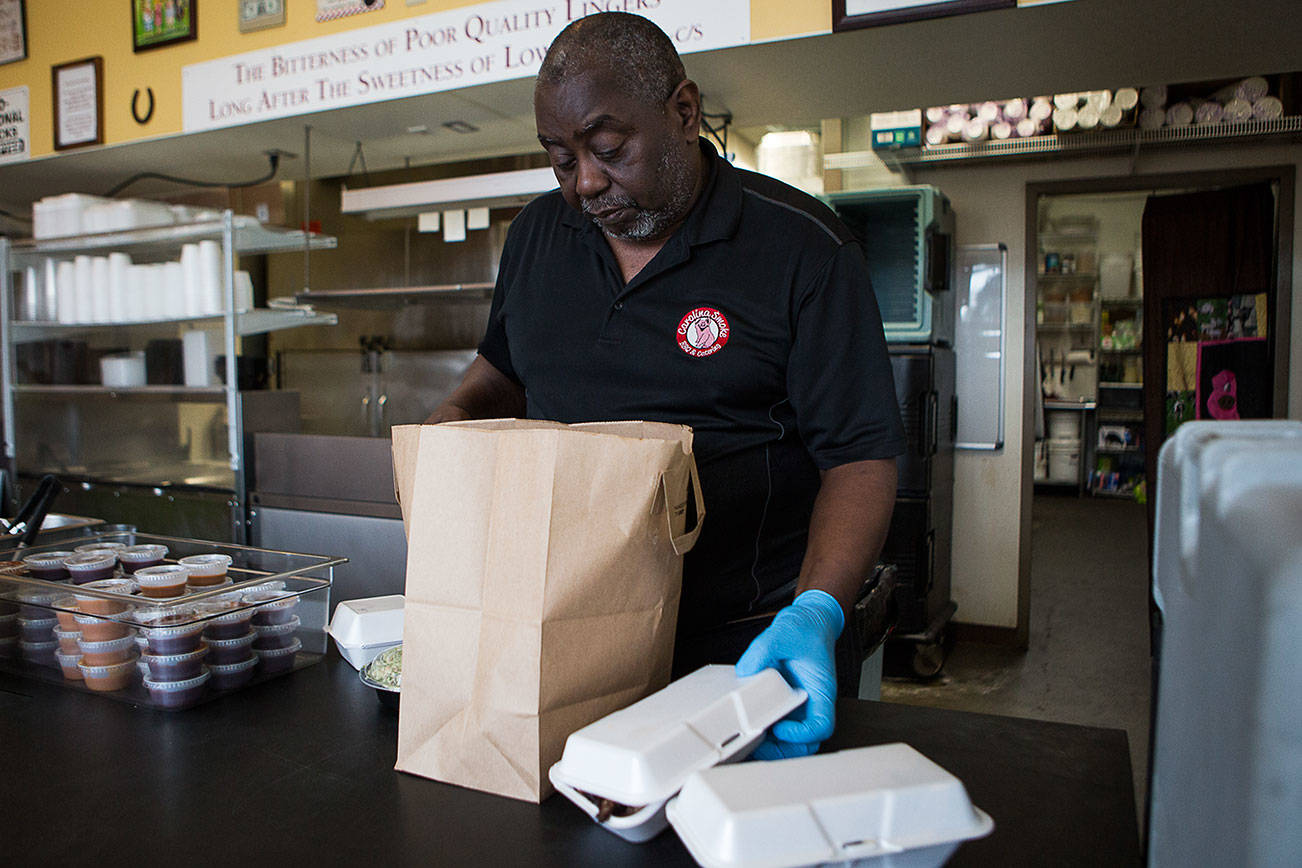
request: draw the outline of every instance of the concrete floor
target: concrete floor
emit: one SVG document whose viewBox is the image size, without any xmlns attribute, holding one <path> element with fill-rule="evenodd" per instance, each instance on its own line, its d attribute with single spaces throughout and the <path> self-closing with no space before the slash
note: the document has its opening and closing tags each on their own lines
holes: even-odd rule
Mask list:
<svg viewBox="0 0 1302 868">
<path fill-rule="evenodd" d="M 957 643 L 936 682 L 924 683 L 888 680 L 882 685 L 882 699 L 887 701 L 1123 729 L 1128 735 L 1141 827 L 1146 784 L 1150 704 L 1150 680 L 1146 522 L 1143 507 L 1130 501 L 1036 495 L 1033 507 L 1030 640 L 1026 653 L 975 643 Z"/>
</svg>

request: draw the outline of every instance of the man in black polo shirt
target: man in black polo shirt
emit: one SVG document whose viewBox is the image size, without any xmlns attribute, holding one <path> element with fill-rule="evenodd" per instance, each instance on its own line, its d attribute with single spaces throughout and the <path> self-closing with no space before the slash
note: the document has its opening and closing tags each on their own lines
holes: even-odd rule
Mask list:
<svg viewBox="0 0 1302 868">
<path fill-rule="evenodd" d="M 733 168 L 700 135 L 700 98 L 668 37 L 644 17 L 604 12 L 572 22 L 552 43 L 535 85 L 538 138 L 548 153 L 561 189 L 532 201 L 512 223 L 503 254 L 487 332 L 463 382 L 429 421 L 516 415 L 570 422 L 637 419 L 690 424 L 708 513 L 701 536 L 685 562 L 674 663 L 678 674 L 707 662 L 737 662 L 740 675 L 772 666 L 810 694 L 802 719 L 780 722 L 759 756 L 809 754 L 832 732 L 836 684 L 832 648 L 885 537 L 895 496 L 895 460 L 905 446 L 880 319 L 861 249 L 828 208 L 777 180 Z"/>
</svg>

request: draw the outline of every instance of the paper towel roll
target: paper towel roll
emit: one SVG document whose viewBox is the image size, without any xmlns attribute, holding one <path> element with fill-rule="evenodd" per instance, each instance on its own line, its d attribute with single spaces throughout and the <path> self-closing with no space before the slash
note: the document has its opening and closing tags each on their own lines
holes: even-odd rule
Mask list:
<svg viewBox="0 0 1302 868">
<path fill-rule="evenodd" d="M 41 272 L 34 266 L 28 266 L 24 271 L 23 291 L 15 318 L 19 320 L 36 321 L 42 320 L 41 302 L 43 297 L 43 289 L 41 285 Z"/>
<path fill-rule="evenodd" d="M 106 323 L 111 321 L 110 313 L 109 294 L 110 273 L 108 256 L 97 256 L 92 258 L 92 320 L 96 323 Z"/>
<path fill-rule="evenodd" d="M 1099 126 L 1101 112 L 1095 104 L 1091 103 L 1087 103 L 1077 112 L 1077 125 L 1080 130 L 1091 130 Z"/>
<path fill-rule="evenodd" d="M 1283 116 L 1283 104 L 1279 98 L 1272 96 L 1265 96 L 1254 102 L 1252 106 L 1252 117 L 1257 120 L 1277 120 Z"/>
<path fill-rule="evenodd" d="M 1145 108 L 1164 108 L 1167 100 L 1167 89 L 1165 85 L 1159 85 L 1144 88 L 1140 93 L 1140 101 Z"/>
<path fill-rule="evenodd" d="M 1100 122 L 1103 127 L 1112 128 L 1119 126 L 1124 116 L 1124 111 L 1118 103 L 1114 102 L 1100 114 Z"/>
<path fill-rule="evenodd" d="M 1005 140 L 1011 138 L 1013 131 L 1012 125 L 1007 121 L 1000 121 L 996 122 L 990 126 L 990 133 L 992 137 L 997 140 Z"/>
<path fill-rule="evenodd" d="M 1036 121 L 1047 121 L 1051 116 L 1054 109 L 1048 97 L 1037 97 L 1028 108 L 1028 112 L 1027 117 Z"/>
<path fill-rule="evenodd" d="M 1141 129 L 1149 131 L 1162 128 L 1166 122 L 1166 113 L 1164 109 L 1159 107 L 1146 108 L 1140 113 L 1139 122 Z"/>
<path fill-rule="evenodd" d="M 1136 107 L 1139 101 L 1139 94 L 1138 90 L 1132 87 L 1125 87 L 1116 89 L 1113 100 L 1114 105 L 1118 105 L 1123 112 L 1132 110 Z"/>
<path fill-rule="evenodd" d="M 1265 78 L 1258 76 L 1243 79 L 1236 87 L 1236 97 L 1250 103 L 1254 103 L 1267 95 L 1268 91 L 1268 84 Z"/>
<path fill-rule="evenodd" d="M 1040 123 L 1037 121 L 1028 117 L 1019 121 L 1016 127 L 1017 137 L 1026 138 L 1031 137 L 1038 134 L 1040 130 Z"/>
<path fill-rule="evenodd" d="M 1228 123 L 1237 123 L 1246 121 L 1252 119 L 1252 105 L 1248 102 L 1242 99 L 1235 97 L 1226 102 L 1224 106 L 1224 121 Z"/>
<path fill-rule="evenodd" d="M 1027 116 L 1028 106 L 1026 101 L 1022 99 L 1007 100 L 1003 105 L 1001 110 L 1003 118 L 1009 122 L 1014 124 Z"/>
<path fill-rule="evenodd" d="M 1167 126 L 1186 126 L 1192 123 L 1194 118 L 1194 110 L 1187 102 L 1179 102 L 1172 105 L 1166 110 L 1165 121 Z"/>
</svg>

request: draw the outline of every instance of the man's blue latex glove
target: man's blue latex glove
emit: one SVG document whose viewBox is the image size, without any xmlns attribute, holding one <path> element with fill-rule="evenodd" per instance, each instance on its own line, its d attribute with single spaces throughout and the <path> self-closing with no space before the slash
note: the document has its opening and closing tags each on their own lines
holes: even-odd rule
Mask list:
<svg viewBox="0 0 1302 868">
<path fill-rule="evenodd" d="M 779 611 L 770 625 L 754 639 L 735 666 L 738 677 L 747 677 L 767 668 L 776 668 L 791 685 L 803 689 L 808 695 L 806 703 L 789 717 L 775 724 L 753 755 L 757 759 L 777 759 L 809 755 L 817 751 L 820 743 L 832 734 L 835 722 L 836 677 L 834 645 L 844 626 L 844 614 L 839 603 L 827 592 L 814 589 L 799 594 L 792 604 Z"/>
</svg>

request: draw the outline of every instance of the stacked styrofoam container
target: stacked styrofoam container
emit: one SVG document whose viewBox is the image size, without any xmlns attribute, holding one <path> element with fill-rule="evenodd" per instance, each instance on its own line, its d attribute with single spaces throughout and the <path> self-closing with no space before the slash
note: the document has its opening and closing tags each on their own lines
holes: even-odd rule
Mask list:
<svg viewBox="0 0 1302 868">
<path fill-rule="evenodd" d="M 333 638 L 343 657 L 355 668 L 359 670 L 385 650 L 401 644 L 403 636 L 404 598 L 401 594 L 345 601 L 337 606 L 327 631 Z"/>
<path fill-rule="evenodd" d="M 78 193 L 70 193 L 45 197 L 33 204 L 33 237 L 39 240 L 44 239 L 171 225 L 176 222 L 177 215 L 173 206 L 164 203 L 135 199 L 118 200 Z"/>
<path fill-rule="evenodd" d="M 1152 761 L 1148 860 L 1151 865 L 1302 865 L 1302 726 L 1302 490 L 1302 423 L 1287 421 L 1186 422 L 1163 447 L 1159 456 L 1154 554 L 1154 596 L 1162 616 Z"/>
<path fill-rule="evenodd" d="M 737 678 L 732 666 L 706 666 L 642 700 L 571 734 L 561 760 L 548 771 L 557 789 L 612 833 L 633 842 L 648 841 L 671 823 L 699 864 L 724 868 L 781 868 L 862 859 L 871 864 L 927 866 L 941 864 L 963 840 L 987 835 L 994 823 L 971 804 L 961 782 L 906 745 L 889 745 L 797 759 L 735 764 L 749 756 L 771 726 L 805 701 L 804 692 L 791 688 L 776 670 L 765 670 L 750 678 Z"/>
</svg>

